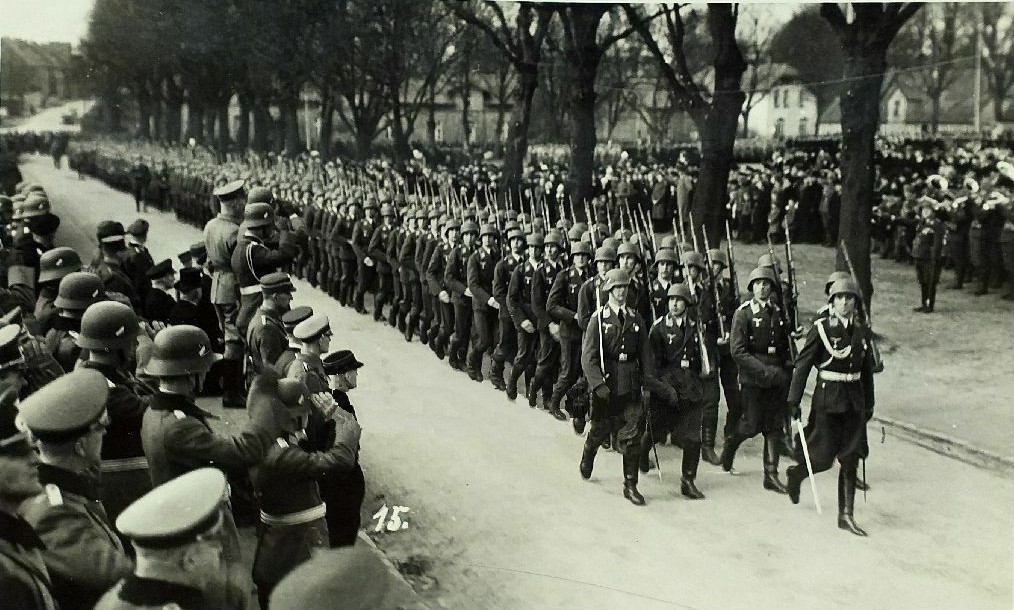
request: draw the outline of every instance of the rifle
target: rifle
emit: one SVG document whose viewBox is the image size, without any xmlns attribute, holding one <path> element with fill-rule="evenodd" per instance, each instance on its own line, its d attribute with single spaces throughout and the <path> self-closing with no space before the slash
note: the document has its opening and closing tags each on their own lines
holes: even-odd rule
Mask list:
<svg viewBox="0 0 1014 610">
<path fill-rule="evenodd" d="M 695 251 L 699 252 L 700 250 L 698 240 L 694 226 L 694 218 L 692 210 L 688 212 L 689 217 L 691 234 L 693 246 Z"/>
<path fill-rule="evenodd" d="M 788 306 L 786 302 L 790 297 L 784 297 L 779 310 L 782 321 L 786 326 L 791 328 L 789 336 L 789 346 L 791 360 L 795 361 L 798 355 L 798 348 L 792 336 L 795 328 L 792 324 L 788 311 Z M 767 237 L 769 255 L 772 262 L 772 270 L 775 276 L 775 280 L 776 286 L 772 288 L 781 289 L 781 275 L 778 270 L 770 233 Z"/>
<path fill-rule="evenodd" d="M 792 247 L 787 220 L 783 218 L 783 225 L 786 239 L 785 244 L 785 248 L 787 263 L 786 274 L 790 289 L 790 294 L 786 304 L 793 330 L 800 328 L 798 317 L 798 292 L 794 269 L 794 263 L 792 255 Z"/>
<path fill-rule="evenodd" d="M 683 216 L 682 209 L 677 205 L 677 211 L 679 219 L 679 228 L 678 232 L 674 221 L 674 230 L 676 234 L 677 239 L 681 244 L 685 242 L 685 237 L 683 233 L 683 227 L 685 226 L 685 222 Z"/>
<path fill-rule="evenodd" d="M 714 301 L 720 336 L 718 340 L 720 344 L 727 343 L 729 338 L 727 330 L 725 327 L 724 315 L 721 309 L 721 301 L 718 283 L 719 278 L 714 275 L 713 263 L 708 236 L 704 226 L 702 224 L 702 233 L 708 266 L 708 277 L 712 287 Z"/>
<path fill-rule="evenodd" d="M 567 198 L 569 205 L 572 222 L 573 221 L 576 225 L 577 221 L 577 217 L 576 217 L 574 205 L 572 197 L 568 193 Z M 561 204 L 562 207 L 562 201 Z M 585 219 L 590 220 L 591 219 Z"/>
<path fill-rule="evenodd" d="M 870 328 L 870 346 L 873 358 L 873 371 L 876 373 L 884 371 L 884 365 L 879 347 L 873 334 L 872 311 L 862 286 L 859 282 L 850 256 L 844 238 L 840 242 L 842 253 L 853 281 L 859 291 L 868 324 Z"/>
<path fill-rule="evenodd" d="M 731 237 L 729 222 L 726 219 L 725 224 L 727 244 L 727 252 L 729 260 L 729 267 L 730 279 L 732 286 L 734 296 L 737 306 L 741 301 L 741 297 L 737 274 L 735 268 L 734 246 Z"/>
<path fill-rule="evenodd" d="M 593 249 L 597 249 L 596 239 L 596 235 L 597 231 L 596 224 L 589 220 L 589 233 Z M 587 218 L 592 219 L 591 213 L 591 209 L 588 200 L 584 200 L 584 204 L 586 216 Z"/>
<path fill-rule="evenodd" d="M 702 363 L 702 375 L 710 375 L 712 371 L 712 367 L 706 345 L 705 338 L 703 332 L 703 321 L 699 307 L 700 300 L 697 295 L 694 285 L 690 280 L 690 275 L 687 267 L 685 265 L 683 269 L 684 279 L 688 285 L 695 302 L 695 307 L 697 310 L 697 339 L 701 353 Z M 681 263 L 684 259 L 682 243 L 678 243 L 677 250 Z"/>
<path fill-rule="evenodd" d="M 611 235 L 614 233 L 611 215 L 610 207 L 607 202 L 605 206 L 607 217 L 607 227 L 610 234 Z"/>
</svg>

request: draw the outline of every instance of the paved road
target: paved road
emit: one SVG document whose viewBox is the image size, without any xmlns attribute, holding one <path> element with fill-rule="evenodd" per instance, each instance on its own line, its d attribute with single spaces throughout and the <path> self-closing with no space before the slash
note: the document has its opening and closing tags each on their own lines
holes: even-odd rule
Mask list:
<svg viewBox="0 0 1014 610">
<path fill-rule="evenodd" d="M 581 481 L 577 469 L 581 443 L 568 426 L 518 403 L 512 404 L 486 384 L 481 386 L 436 360 L 428 349 L 343 308 L 301 281 L 295 299 L 329 315 L 336 332 L 334 347 L 350 347 L 366 365 L 353 398 L 364 427 L 362 460 L 373 491 L 384 496 L 381 501 L 368 494 L 371 512 L 383 503 L 409 506 L 409 529 L 379 536 L 377 542 L 392 560 L 417 567 L 424 598 L 435 607 L 546 608 L 848 608 L 876 606 L 895 608 L 1011 608 L 1014 481 L 893 439 L 874 437 L 867 475 L 874 488 L 866 502 L 858 498 L 857 519 L 872 535 L 861 540 L 835 528 L 835 474 L 820 475 L 817 482 L 826 513 L 817 516 L 808 489 L 799 507 L 762 488 L 759 440 L 747 444 L 738 460 L 739 477 L 702 464 L 699 482 L 707 500 L 688 502 L 678 493 L 678 453 L 668 445 L 658 448 L 667 478 L 645 477 L 640 486 L 649 505 L 636 509 L 620 497 L 622 479 L 618 454 L 601 452 L 591 482 Z M 21 172 L 44 185 L 63 220 L 59 240 L 91 254 L 95 222 L 106 217 L 128 222 L 135 217 L 131 197 L 53 167 L 46 159 L 28 159 Z M 152 223 L 150 247 L 157 258 L 175 255 L 199 237 L 197 230 L 156 212 L 144 215 Z"/>
<path fill-rule="evenodd" d="M 28 132 L 61 131 L 76 133 L 80 131 L 80 123 L 68 125 L 62 123 L 63 115 L 75 111 L 79 120 L 94 104 L 95 100 L 80 100 L 78 101 L 71 101 L 61 105 L 45 109 L 13 127 L 6 127 L 0 128 L 0 133 L 11 132 Z"/>
</svg>

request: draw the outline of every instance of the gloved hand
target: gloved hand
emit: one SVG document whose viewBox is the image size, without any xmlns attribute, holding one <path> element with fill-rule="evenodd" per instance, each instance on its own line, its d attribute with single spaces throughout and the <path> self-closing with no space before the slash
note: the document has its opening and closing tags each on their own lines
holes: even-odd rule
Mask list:
<svg viewBox="0 0 1014 610">
<path fill-rule="evenodd" d="M 594 397 L 598 400 L 602 402 L 607 402 L 611 395 L 611 393 L 607 384 L 603 382 L 594 388 L 593 393 Z"/>
</svg>

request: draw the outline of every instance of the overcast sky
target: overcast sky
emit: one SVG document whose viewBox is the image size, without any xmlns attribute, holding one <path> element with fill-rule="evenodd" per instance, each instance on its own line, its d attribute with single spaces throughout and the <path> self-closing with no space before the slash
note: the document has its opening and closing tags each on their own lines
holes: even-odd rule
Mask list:
<svg viewBox="0 0 1014 610">
<path fill-rule="evenodd" d="M 0 0 L 0 36 L 19 38 L 36 41 L 60 41 L 77 43 L 87 32 L 88 17 L 95 0 Z M 787 20 L 798 6 L 798 3 L 783 3 L 765 6 L 758 3 L 758 8 L 769 14 L 772 21 L 777 23 Z"/>
</svg>

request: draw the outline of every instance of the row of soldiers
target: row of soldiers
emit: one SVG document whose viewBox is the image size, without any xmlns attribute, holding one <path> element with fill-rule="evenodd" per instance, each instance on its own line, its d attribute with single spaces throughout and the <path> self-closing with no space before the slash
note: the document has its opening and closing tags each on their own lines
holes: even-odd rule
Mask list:
<svg viewBox="0 0 1014 610">
<path fill-rule="evenodd" d="M 360 428 L 346 393 L 356 387 L 356 372 L 362 365 L 349 350 L 329 351 L 329 320 L 303 307 L 290 312 L 283 348 L 291 366 L 251 376 L 244 399 L 249 422 L 233 435 L 216 432 L 210 422 L 216 418 L 197 405 L 210 375 L 221 365 L 224 345 L 213 305 L 204 244 L 195 244 L 179 256 L 184 266 L 177 277 L 170 259 L 155 263 L 146 247 L 147 222 L 100 221 L 95 236 L 100 249 L 89 263 L 75 249 L 53 245 L 58 220 L 43 186 L 21 183 L 13 197 L 0 199 L 8 227 L 0 339 L 0 593 L 5 608 L 133 608 L 176 603 L 181 607 L 250 608 L 255 585 L 261 608 L 267 608 L 275 586 L 317 549 L 354 545 L 364 487 L 358 458 Z M 355 570 L 375 563 L 360 550 L 334 554 L 346 565 L 326 587 L 341 589 L 370 608 L 384 590 L 383 583 L 363 583 Z M 241 557 L 235 505 L 244 486 L 251 489 L 258 511 L 258 547 L 252 570 Z M 286 273 L 271 273 L 259 278 L 258 288 L 270 298 L 294 290 Z M 290 590 L 274 607 L 306 607 L 308 593 Z"/>
</svg>

